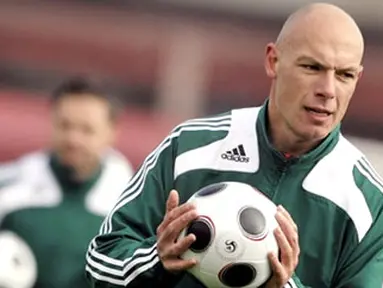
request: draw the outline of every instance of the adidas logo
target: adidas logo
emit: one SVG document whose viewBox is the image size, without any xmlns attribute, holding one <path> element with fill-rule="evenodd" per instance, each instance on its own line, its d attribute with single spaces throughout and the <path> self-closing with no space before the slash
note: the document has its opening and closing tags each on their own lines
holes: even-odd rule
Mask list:
<svg viewBox="0 0 383 288">
<path fill-rule="evenodd" d="M 246 156 L 246 154 L 242 143 L 235 148 L 226 152 L 221 154 L 221 158 L 225 160 L 233 161 L 237 162 L 241 162 L 245 163 L 249 162 L 250 158 Z"/>
</svg>

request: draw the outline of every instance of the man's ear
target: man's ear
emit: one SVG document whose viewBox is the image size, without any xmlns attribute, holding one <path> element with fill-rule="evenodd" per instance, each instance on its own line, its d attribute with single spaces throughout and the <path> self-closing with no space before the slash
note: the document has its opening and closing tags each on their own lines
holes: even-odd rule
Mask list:
<svg viewBox="0 0 383 288">
<path fill-rule="evenodd" d="M 362 77 L 364 69 L 365 68 L 361 65 L 357 76 L 358 80 Z"/>
<path fill-rule="evenodd" d="M 273 43 L 268 43 L 266 47 L 265 63 L 264 63 L 267 76 L 271 78 L 272 79 L 276 78 L 277 72 L 277 64 L 278 60 L 277 53 L 276 45 Z"/>
</svg>

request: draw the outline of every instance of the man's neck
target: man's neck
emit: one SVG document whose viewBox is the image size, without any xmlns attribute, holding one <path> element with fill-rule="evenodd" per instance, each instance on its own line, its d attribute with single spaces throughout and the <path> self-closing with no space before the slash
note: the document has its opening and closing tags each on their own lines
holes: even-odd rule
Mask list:
<svg viewBox="0 0 383 288">
<path fill-rule="evenodd" d="M 88 180 L 93 177 L 94 177 L 94 175 L 98 173 L 100 169 L 100 163 L 94 163 L 94 165 L 89 165 L 82 167 L 77 167 L 74 169 L 73 178 L 76 181 L 80 182 L 84 182 Z"/>
<path fill-rule="evenodd" d="M 84 183 L 94 177 L 98 174 L 101 168 L 101 164 L 98 162 L 93 165 L 88 165 L 81 167 L 75 167 L 67 165 L 62 163 L 56 155 L 53 155 L 52 161 L 54 171 L 58 174 L 60 178 L 66 182 L 70 182 L 79 184 Z"/>
<path fill-rule="evenodd" d="M 284 122 L 281 118 L 274 114 L 274 109 L 270 108 L 271 103 L 269 103 L 268 109 L 266 114 L 267 116 L 266 127 L 269 140 L 276 150 L 284 154 L 290 155 L 290 157 L 298 157 L 305 154 L 310 151 L 316 147 L 320 144 L 321 140 L 308 141 L 297 136 Z"/>
<path fill-rule="evenodd" d="M 317 147 L 321 141 L 319 140 L 311 142 L 307 141 L 303 141 L 296 137 L 292 131 L 290 131 L 284 135 L 283 131 L 275 131 L 271 125 L 269 133 L 270 140 L 276 150 L 288 155 L 295 157 L 298 157 L 307 153 Z"/>
</svg>

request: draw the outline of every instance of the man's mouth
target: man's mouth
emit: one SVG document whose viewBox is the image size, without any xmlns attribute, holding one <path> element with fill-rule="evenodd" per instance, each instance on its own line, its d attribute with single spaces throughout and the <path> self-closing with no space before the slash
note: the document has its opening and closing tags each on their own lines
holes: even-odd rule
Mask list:
<svg viewBox="0 0 383 288">
<path fill-rule="evenodd" d="M 329 110 L 319 107 L 305 107 L 305 110 L 311 113 L 318 114 L 316 115 L 328 116 L 332 114 L 333 113 Z"/>
</svg>

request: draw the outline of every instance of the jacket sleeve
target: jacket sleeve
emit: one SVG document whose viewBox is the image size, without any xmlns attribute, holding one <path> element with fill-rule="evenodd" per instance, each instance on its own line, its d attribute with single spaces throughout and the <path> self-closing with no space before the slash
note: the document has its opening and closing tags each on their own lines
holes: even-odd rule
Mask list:
<svg viewBox="0 0 383 288">
<path fill-rule="evenodd" d="M 337 267 L 338 272 L 330 288 L 383 288 L 383 208 L 381 214 L 364 238 L 347 257 L 344 261 L 340 261 L 342 264 Z M 302 284 L 296 273 L 283 288 L 307 288 L 312 287 Z"/>
<path fill-rule="evenodd" d="M 86 271 L 87 277 L 92 287 L 171 287 L 173 282 L 177 282 L 178 277 L 165 271 L 157 254 L 156 245 L 156 228 L 161 223 L 165 210 L 167 197 L 173 186 L 174 156 L 176 149 L 176 143 L 179 132 L 176 128 L 146 159 L 130 181 L 127 188 L 120 196 L 115 206 L 105 219 L 101 227 L 99 235 L 92 240 L 89 246 L 86 257 Z"/>
<path fill-rule="evenodd" d="M 373 168 L 365 161 L 360 163 L 359 168 L 354 170 L 355 179 L 359 189 L 363 192 L 365 199 L 370 211 L 369 227 L 364 236 L 359 239 L 350 235 L 345 239 L 343 239 L 344 249 L 342 256 L 338 262 L 337 269 L 333 286 L 337 288 L 383 288 L 383 181 Z"/>
<path fill-rule="evenodd" d="M 351 220 L 345 230 L 346 232 L 344 238 L 339 240 L 342 244 L 342 251 L 340 251 L 340 256 L 337 262 L 333 278 L 330 287 L 333 288 L 383 288 L 383 182 L 376 172 L 371 168 L 362 168 L 361 165 L 358 169 L 354 169 L 354 174 L 355 182 L 360 190 L 362 191 L 370 212 L 368 217 L 360 211 L 359 216 L 363 217 L 363 224 L 368 226 L 368 228 L 363 236 L 358 236 L 357 229 Z M 293 275 L 289 282 L 284 288 L 297 287 L 309 287 L 300 282 L 297 275 Z M 304 269 L 311 269 L 309 267 Z"/>
<path fill-rule="evenodd" d="M 383 210 L 382 208 L 379 217 L 375 220 L 373 225 L 360 243 L 352 251 L 344 262 L 339 268 L 334 287 L 339 288 L 383 288 Z"/>
</svg>

